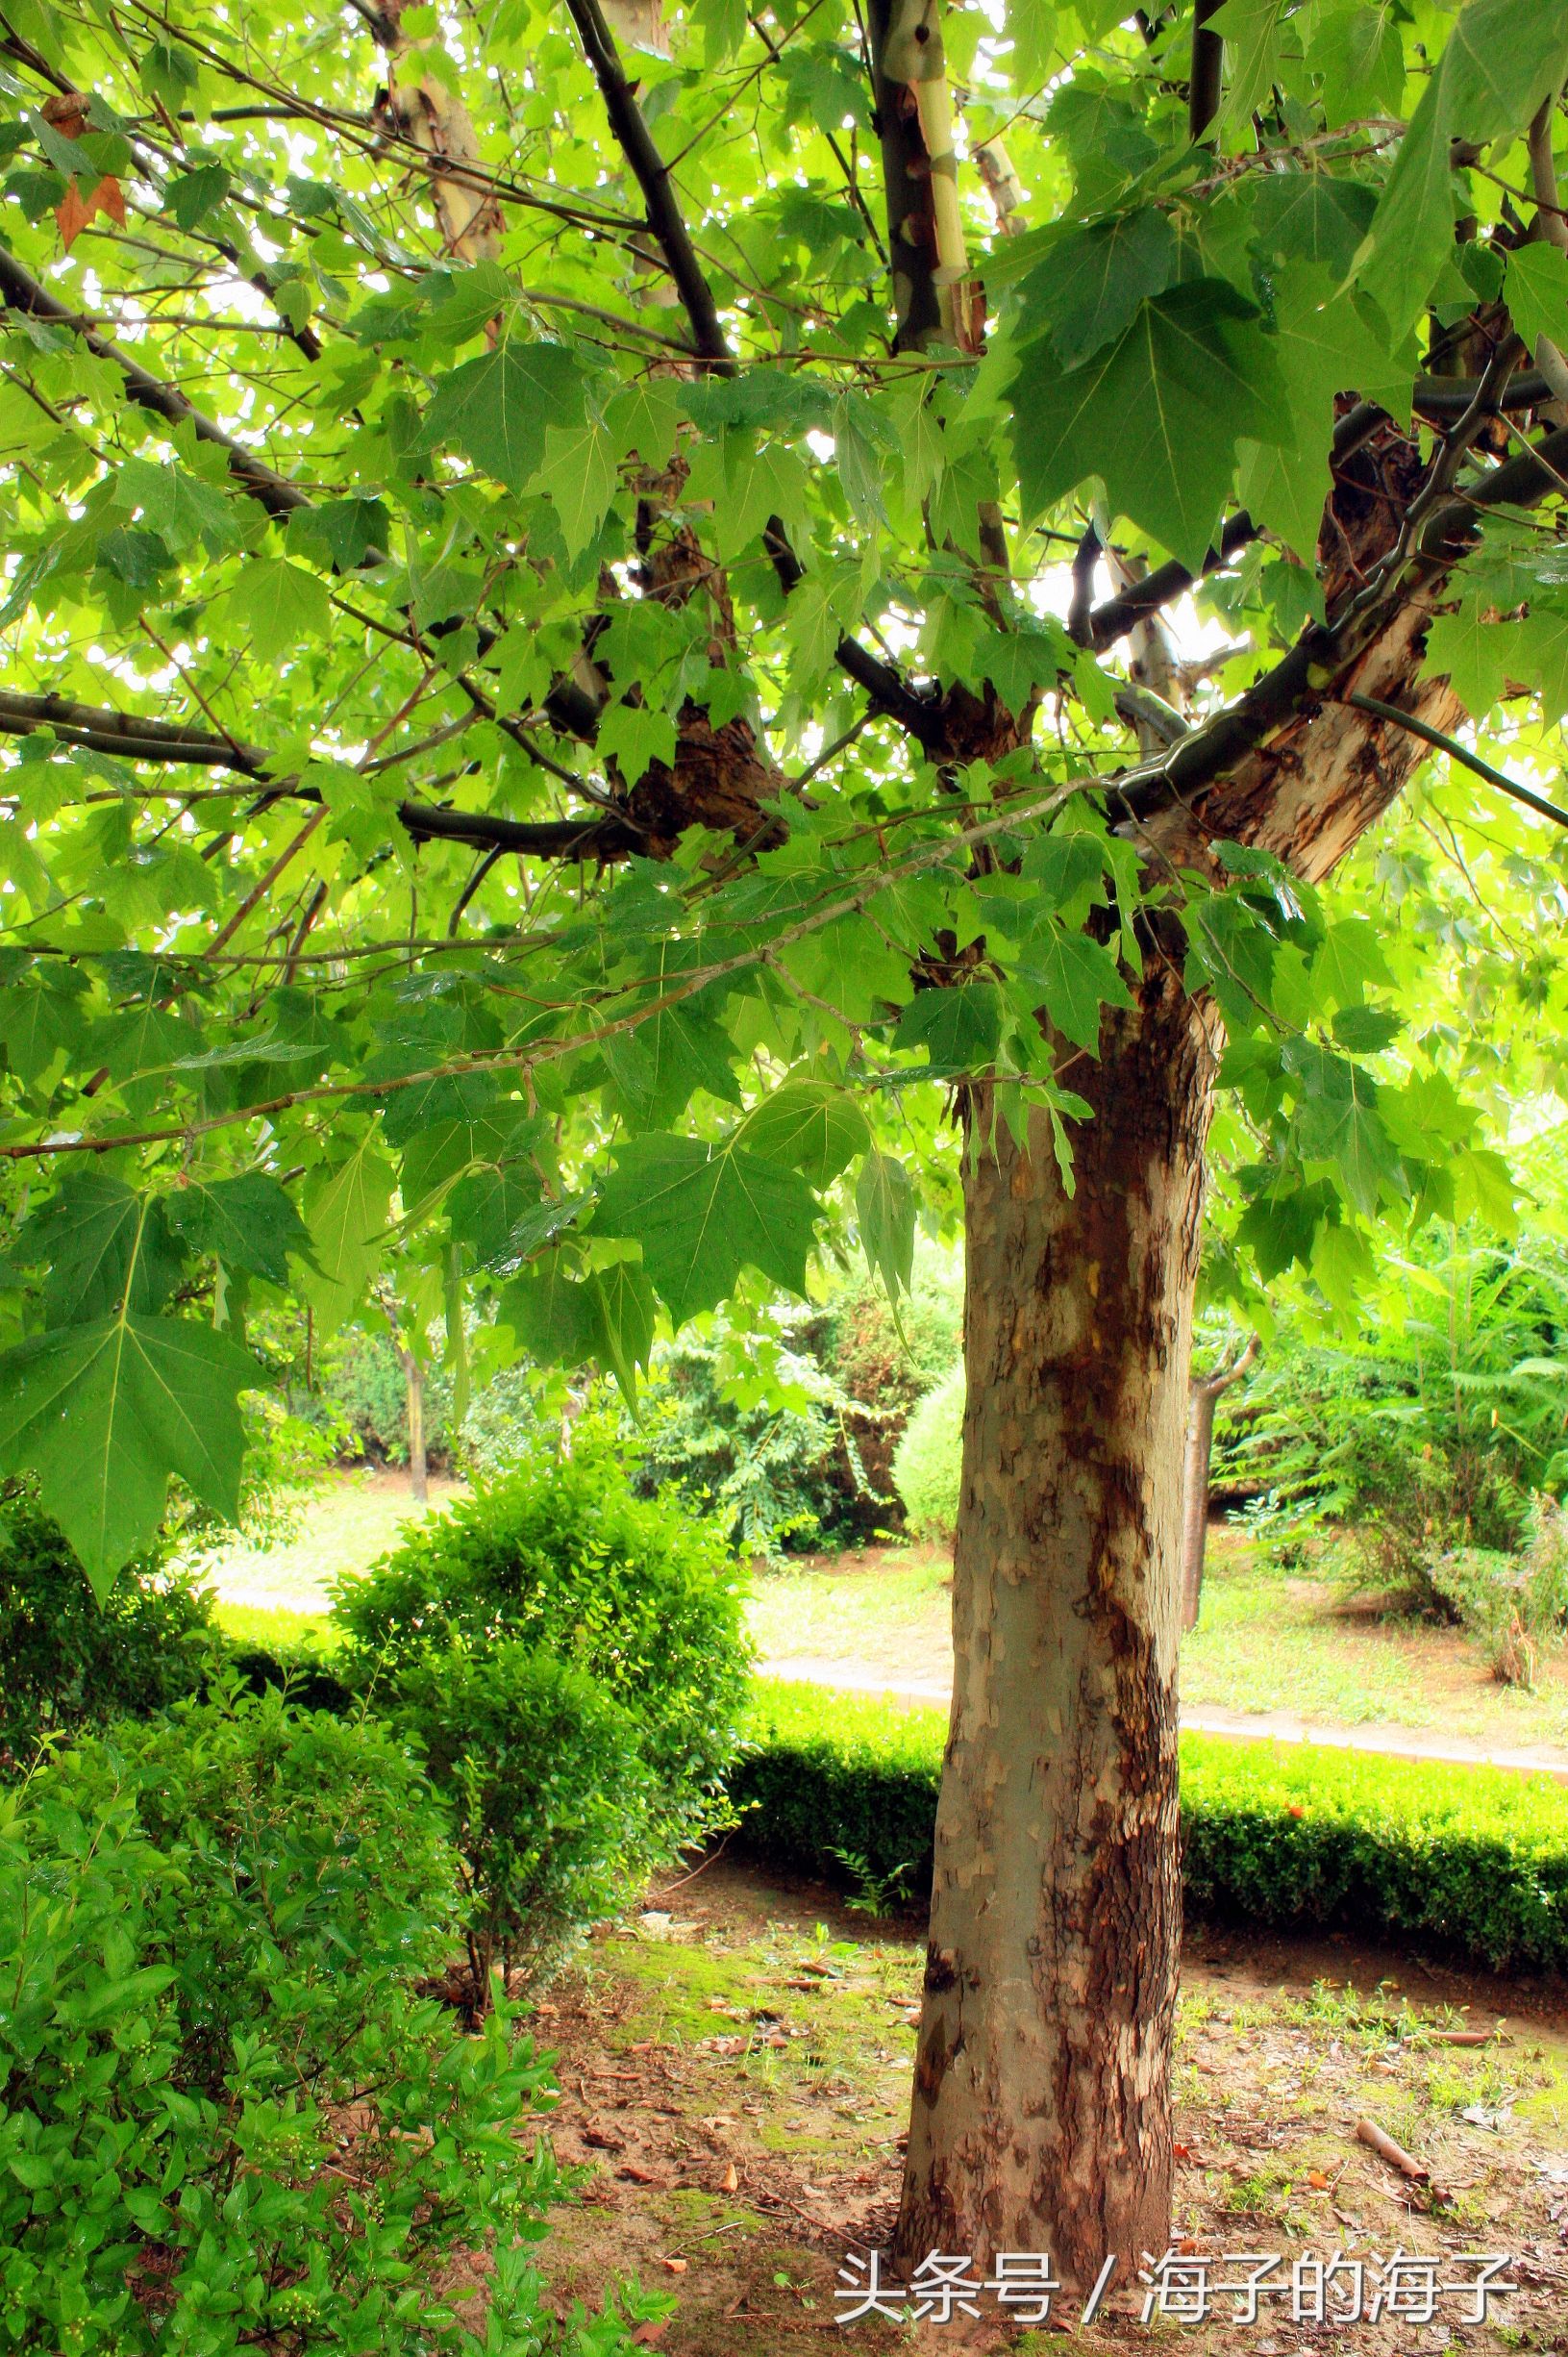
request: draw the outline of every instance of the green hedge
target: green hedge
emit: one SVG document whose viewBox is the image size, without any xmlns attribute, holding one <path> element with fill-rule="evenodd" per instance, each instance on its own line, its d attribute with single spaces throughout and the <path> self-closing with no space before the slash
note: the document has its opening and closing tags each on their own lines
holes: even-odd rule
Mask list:
<svg viewBox="0 0 1568 2357">
<path fill-rule="evenodd" d="M 1181 1741 L 1186 1904 L 1195 1916 L 1284 1928 L 1347 1929 L 1368 1939 L 1412 1941 L 1484 1967 L 1568 1972 L 1568 1788 L 1547 1776 L 1185 1733 Z M 751 1747 L 729 1779 L 750 1846 L 780 1865 L 842 1880 L 835 1849 L 858 1856 L 879 1877 L 908 1866 L 909 1889 L 929 1887 L 935 1797 L 946 1726 L 946 1714 L 803 1685 L 758 1681 L 748 1729 Z"/>
</svg>

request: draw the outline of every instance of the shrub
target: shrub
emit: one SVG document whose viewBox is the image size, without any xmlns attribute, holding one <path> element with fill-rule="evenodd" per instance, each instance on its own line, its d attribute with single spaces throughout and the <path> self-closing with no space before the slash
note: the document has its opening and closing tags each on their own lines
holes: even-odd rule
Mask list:
<svg viewBox="0 0 1568 2357">
<path fill-rule="evenodd" d="M 26 1765 L 41 1739 L 129 1715 L 148 1716 L 199 1686 L 212 1658 L 215 1641 L 210 1600 L 161 1545 L 126 1567 L 100 1607 L 63 1533 L 25 1493 L 0 1503 L 0 1770 Z"/>
<path fill-rule="evenodd" d="M 1538 1496 L 1531 1504 L 1530 1532 L 1523 1552 L 1517 1556 L 1477 1547 L 1457 1548 L 1438 1558 L 1429 1571 L 1432 1584 L 1455 1610 L 1462 1624 L 1487 1647 L 1494 1676 L 1503 1684 L 1532 1687 L 1540 1649 L 1560 1642 L 1568 1610 L 1568 1516 L 1551 1499 Z"/>
<path fill-rule="evenodd" d="M 404 1673 L 425 1652 L 461 1640 L 476 1653 L 507 1638 L 573 1663 L 596 1678 L 636 1719 L 640 1751 L 656 1777 L 666 1829 L 684 1833 L 704 1825 L 733 1748 L 748 1680 L 742 1592 L 720 1530 L 673 1503 L 638 1500 L 603 1446 L 584 1446 L 574 1458 L 538 1462 L 426 1519 L 363 1577 L 340 1584 L 333 1607 L 350 1641 L 337 1666 L 348 1682 L 396 1693 Z"/>
<path fill-rule="evenodd" d="M 452 1928 L 456 1886 L 434 1801 L 417 1769 L 385 1729 L 300 1716 L 280 1701 L 231 1694 L 146 1728 L 122 1728 L 63 1756 L 0 1803 L 0 1980 L 12 1993 L 0 2016 L 0 2311 L 9 2344 L 92 2357 L 176 2347 L 205 2357 L 257 2349 L 289 2357 L 375 2349 L 388 2357 L 478 2357 L 481 2347 L 441 2295 L 452 2256 L 497 2240 L 487 2347 L 546 2348 L 538 2284 L 525 2258 L 560 2182 L 547 2144 L 518 2145 L 517 2116 L 550 2100 L 545 2067 L 502 2011 L 479 2039 L 453 2036 L 450 2015 L 411 1993 L 410 1976 L 439 1960 Z M 629 2346 L 619 2327 L 605 2326 L 607 2350 Z"/>
<path fill-rule="evenodd" d="M 838 1390 L 812 1360 L 787 1348 L 779 1352 L 773 1384 L 764 1389 L 745 1370 L 736 1392 L 729 1388 L 744 1366 L 743 1347 L 720 1317 L 710 1335 L 684 1334 L 656 1349 L 638 1424 L 628 1436 L 635 1458 L 634 1484 L 644 1496 L 673 1491 L 719 1520 L 736 1549 L 772 1560 L 823 1540 L 834 1517 L 829 1467 L 837 1437 Z M 782 1404 L 780 1387 L 793 1395 L 794 1405 Z"/>
<path fill-rule="evenodd" d="M 962 1425 L 965 1394 L 964 1371 L 960 1362 L 913 1410 L 893 1460 L 893 1478 L 904 1503 L 908 1526 L 914 1536 L 950 1542 L 956 1531 L 961 1476 Z"/>
<path fill-rule="evenodd" d="M 1229 1741 L 1186 1732 L 1182 1737 L 1183 1874 L 1189 1908 L 1224 1919 L 1313 1929 L 1347 1928 L 1365 1938 L 1418 1942 L 1479 1966 L 1559 1973 L 1568 1968 L 1568 1790 L 1549 1777 L 1284 1744 Z M 759 1681 L 749 1727 L 750 1743 L 730 1782 L 748 1843 L 763 1856 L 796 1869 L 842 1880 L 842 1851 L 860 1877 L 904 1877 L 919 1895 L 929 1888 L 936 1796 L 947 1728 L 946 1714 L 770 1681 Z"/>
<path fill-rule="evenodd" d="M 611 1913 L 636 1884 L 650 1855 L 654 1784 L 639 1749 L 637 1721 L 587 1672 L 510 1640 L 479 1654 L 459 1643 L 419 1654 L 400 1672 L 397 1691 L 400 1722 L 419 1740 L 433 1776 L 448 1797 L 466 1898 L 465 1931 L 475 1992 L 488 1989 L 492 1965 L 533 1980 L 559 1962 L 581 1928 Z"/>
</svg>

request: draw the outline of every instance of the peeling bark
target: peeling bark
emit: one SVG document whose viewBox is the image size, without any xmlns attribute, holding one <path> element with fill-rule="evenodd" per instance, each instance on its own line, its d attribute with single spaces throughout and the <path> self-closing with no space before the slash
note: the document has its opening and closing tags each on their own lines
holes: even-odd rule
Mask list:
<svg viewBox="0 0 1568 2357">
<path fill-rule="evenodd" d="M 454 258 L 469 264 L 498 257 L 503 225 L 500 208 L 485 184 L 485 170 L 473 123 L 457 85 L 457 72 L 440 44 L 440 36 L 412 41 L 404 35 L 401 20 L 406 0 L 384 0 L 374 27 L 387 58 L 387 89 L 378 99 L 378 110 L 407 139 L 432 159 L 431 191 L 446 250 Z"/>
<path fill-rule="evenodd" d="M 1169 2059 L 1180 1934 L 1176 1698 L 1182 1452 L 1205 1143 L 1215 1058 L 1212 1023 L 1165 964 L 1154 961 L 1134 1013 L 1107 1015 L 1098 1065 L 1073 1078 L 1095 1111 L 1076 1132 L 1076 1191 L 1065 1191 L 1043 1121 L 1033 1121 L 1026 1153 L 1000 1125 L 984 1091 L 972 1103 L 966 1178 L 968 1398 L 954 1583 L 955 1693 L 938 1817 L 928 1965 L 897 2254 L 912 2266 L 933 2246 L 987 2260 L 999 2249 L 1050 2250 L 1067 2286 L 1086 2291 L 1112 2249 L 1129 2261 L 1167 2242 L 1172 2168 Z"/>
</svg>

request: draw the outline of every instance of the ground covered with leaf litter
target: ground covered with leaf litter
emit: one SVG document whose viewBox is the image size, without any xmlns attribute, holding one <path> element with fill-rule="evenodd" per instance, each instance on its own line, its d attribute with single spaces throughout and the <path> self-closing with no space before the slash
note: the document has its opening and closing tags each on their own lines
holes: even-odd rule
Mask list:
<svg viewBox="0 0 1568 2357">
<path fill-rule="evenodd" d="M 1293 2324 L 1288 2301 L 1264 2299 L 1256 2324 L 1237 2324 L 1228 2296 L 1203 2324 L 1139 2320 L 1143 2290 L 1123 2275 L 1090 2329 L 1008 2330 L 987 2297 L 980 2320 L 841 2323 L 834 2294 L 847 2254 L 885 2245 L 892 2225 L 910 2078 L 922 1948 L 918 1924 L 868 1924 L 817 1887 L 759 1876 L 723 1859 L 592 1946 L 584 1964 L 540 2006 L 539 2036 L 560 2053 L 557 2150 L 585 2170 L 580 2205 L 560 2215 L 540 2256 L 557 2305 L 596 2297 L 629 2272 L 674 2294 L 674 2312 L 643 2336 L 674 2357 L 779 2357 L 806 2346 L 1088 2352 L 1152 2347 L 1269 2357 L 1464 2347 L 1568 2352 L 1568 2004 L 1562 1993 L 1487 1982 L 1334 1943 L 1305 1946 L 1199 1929 L 1188 1941 L 1180 2025 L 1177 2230 L 1190 2257 L 1280 2253 L 1285 2281 L 1299 2254 L 1441 2254 L 1451 2281 L 1459 2251 L 1508 2252 L 1514 2285 L 1484 2328 L 1458 2320 L 1466 2303 L 1450 2294 L 1430 2322 L 1404 2317 L 1348 2326 Z M 1367 2117 L 1430 2173 L 1430 2186 L 1409 2182 L 1356 2136 Z"/>
</svg>

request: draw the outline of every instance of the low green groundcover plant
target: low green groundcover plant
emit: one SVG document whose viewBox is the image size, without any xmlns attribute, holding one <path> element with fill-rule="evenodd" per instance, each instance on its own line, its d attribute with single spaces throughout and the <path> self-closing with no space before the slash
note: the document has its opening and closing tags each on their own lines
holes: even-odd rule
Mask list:
<svg viewBox="0 0 1568 2357">
<path fill-rule="evenodd" d="M 1568 1971 L 1568 1789 L 1547 1776 L 1189 1734 L 1182 1736 L 1183 1867 L 1186 1900 L 1195 1914 L 1282 1927 L 1347 1928 L 1368 1939 L 1416 1941 L 1488 1968 Z M 730 1779 L 748 1843 L 768 1859 L 809 1872 L 887 1882 L 920 1896 L 929 1886 L 935 1802 L 946 1727 L 945 1714 L 781 1682 L 759 1681 L 749 1726 L 750 1745 Z"/>
<path fill-rule="evenodd" d="M 301 2357 L 543 2357 L 546 2350 L 607 2357 L 631 2345 L 619 2313 L 554 2327 L 528 2255 L 562 2182 L 544 2139 L 519 2143 L 517 2125 L 552 2100 L 547 2068 L 502 2003 L 475 2038 L 413 1986 L 450 1952 L 459 1898 L 441 1814 L 418 1767 L 386 1727 L 293 1712 L 275 1693 L 255 1698 L 234 1684 L 216 1699 L 85 1743 L 0 1798 L 0 2347 L 87 2357 L 178 2350 L 182 2357 L 234 2357 L 242 2348 Z M 487 2324 L 478 2338 L 444 2297 L 443 2277 L 456 2254 L 494 2247 Z"/>
</svg>

